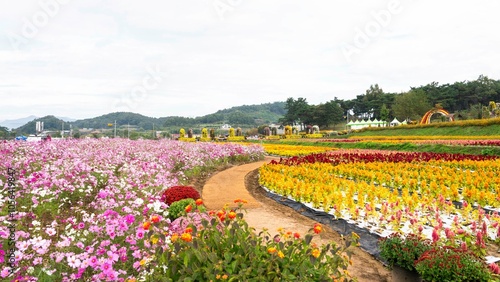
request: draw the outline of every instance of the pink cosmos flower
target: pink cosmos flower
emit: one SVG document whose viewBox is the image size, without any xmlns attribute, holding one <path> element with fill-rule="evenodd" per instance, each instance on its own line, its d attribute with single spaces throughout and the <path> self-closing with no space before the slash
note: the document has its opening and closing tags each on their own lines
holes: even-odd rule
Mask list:
<svg viewBox="0 0 500 282">
<path fill-rule="evenodd" d="M 54 228 L 50 227 L 46 229 L 45 232 L 50 236 L 54 236 L 56 234 L 56 230 Z"/>
<path fill-rule="evenodd" d="M 71 256 L 67 258 L 68 262 L 68 265 L 73 268 L 79 268 L 79 267 L 81 264 L 80 258 L 79 260 L 76 256 Z"/>
<path fill-rule="evenodd" d="M 114 262 L 118 261 L 119 257 L 119 255 L 111 251 L 108 251 L 107 254 L 109 259 Z"/>
</svg>

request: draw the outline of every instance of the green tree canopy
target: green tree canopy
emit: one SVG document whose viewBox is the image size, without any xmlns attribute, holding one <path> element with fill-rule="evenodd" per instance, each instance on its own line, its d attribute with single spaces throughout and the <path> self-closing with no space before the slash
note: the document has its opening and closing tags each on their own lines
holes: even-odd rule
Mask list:
<svg viewBox="0 0 500 282">
<path fill-rule="evenodd" d="M 400 120 L 410 119 L 413 120 L 418 120 L 428 111 L 433 107 L 428 100 L 426 94 L 423 90 L 411 90 L 411 91 L 396 96 L 392 109 L 393 109 L 394 116 Z"/>
</svg>

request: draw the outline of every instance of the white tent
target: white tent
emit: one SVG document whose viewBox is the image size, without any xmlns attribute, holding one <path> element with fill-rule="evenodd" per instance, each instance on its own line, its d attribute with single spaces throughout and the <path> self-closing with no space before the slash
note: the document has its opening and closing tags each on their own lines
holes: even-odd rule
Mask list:
<svg viewBox="0 0 500 282">
<path fill-rule="evenodd" d="M 400 122 L 395 118 L 394 117 L 393 121 L 390 122 L 390 126 L 397 126 L 401 124 L 401 122 Z"/>
</svg>

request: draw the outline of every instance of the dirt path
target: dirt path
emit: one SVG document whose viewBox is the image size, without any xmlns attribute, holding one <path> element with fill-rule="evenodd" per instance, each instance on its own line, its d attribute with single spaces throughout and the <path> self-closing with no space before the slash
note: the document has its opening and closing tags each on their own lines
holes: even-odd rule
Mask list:
<svg viewBox="0 0 500 282">
<path fill-rule="evenodd" d="M 288 207 L 282 205 L 266 197 L 264 191 L 258 186 L 258 173 L 257 169 L 262 165 L 269 162 L 272 158 L 268 157 L 263 161 L 257 162 L 229 168 L 212 176 L 205 182 L 202 192 L 202 196 L 204 203 L 208 209 L 220 209 L 226 204 L 233 204 L 234 199 L 240 198 L 249 201 L 245 206 L 247 211 L 245 218 L 249 225 L 255 228 L 258 232 L 265 228 L 269 230 L 270 234 L 276 234 L 278 228 L 283 228 L 294 232 L 298 232 L 303 235 L 314 225 L 315 221 L 300 214 Z M 353 265 L 349 268 L 349 272 L 360 281 L 392 281 L 390 271 L 377 260 L 367 253 L 360 249 L 356 249 L 352 259 Z M 322 232 L 320 238 L 315 239 L 318 244 L 325 243 L 332 241 L 340 242 L 340 235 L 324 225 L 325 232 Z"/>
</svg>

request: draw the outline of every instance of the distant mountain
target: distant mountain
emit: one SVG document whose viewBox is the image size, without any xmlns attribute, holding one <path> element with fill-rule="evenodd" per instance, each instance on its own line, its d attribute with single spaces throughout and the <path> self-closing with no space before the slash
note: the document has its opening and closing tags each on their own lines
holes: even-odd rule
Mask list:
<svg viewBox="0 0 500 282">
<path fill-rule="evenodd" d="M 39 118 L 39 117 L 32 115 L 29 116 L 24 118 L 0 121 L 0 126 L 3 126 L 9 129 L 13 129 L 18 128 L 24 125 L 29 122 Z M 56 117 L 59 119 L 66 122 L 72 122 L 77 120 L 72 118 L 66 117 Z"/>
<path fill-rule="evenodd" d="M 40 118 L 36 118 L 31 121 L 20 127 L 16 128 L 17 133 L 20 134 L 35 134 L 36 132 L 36 122 L 41 120 L 44 124 L 44 131 L 60 131 L 62 128 L 62 123 L 68 123 L 61 119 L 51 115 Z M 70 129 L 68 125 L 66 129 Z"/>
<path fill-rule="evenodd" d="M 70 118 L 60 118 L 53 116 L 47 116 L 42 118 L 30 117 L 30 121 L 22 126 L 17 126 L 17 133 L 34 134 L 35 130 L 36 121 L 44 121 L 44 130 L 61 130 L 63 120 L 72 125 L 73 129 L 81 129 L 85 128 L 100 129 L 109 128 L 114 126 L 115 121 L 118 128 L 122 127 L 133 126 L 140 130 L 165 129 L 170 129 L 184 127 L 190 127 L 194 128 L 205 127 L 219 126 L 223 124 L 229 124 L 234 127 L 242 127 L 250 128 L 265 124 L 276 122 L 286 114 L 285 106 L 286 102 L 276 102 L 257 105 L 244 105 L 218 111 L 212 114 L 194 118 L 175 116 L 171 116 L 156 118 L 148 117 L 137 113 L 125 112 L 117 112 L 95 117 L 67 122 Z M 70 128 L 65 123 L 65 128 Z"/>
<path fill-rule="evenodd" d="M 7 129 L 12 129 L 17 128 L 37 118 L 36 116 L 33 115 L 23 118 L 8 120 L 0 121 L 0 126 L 3 126 L 9 128 Z"/>
</svg>

